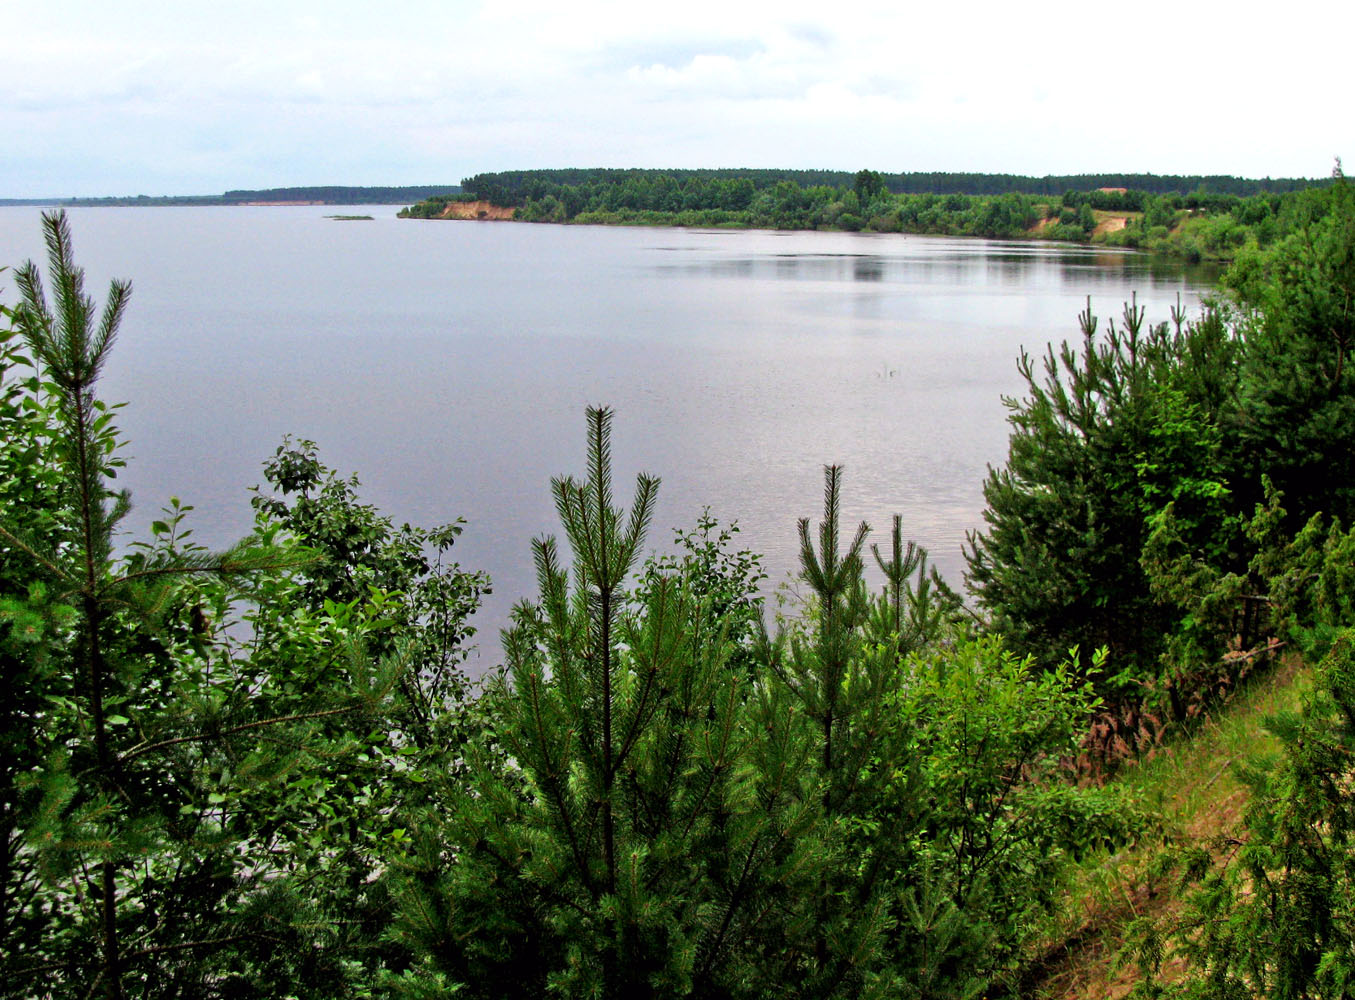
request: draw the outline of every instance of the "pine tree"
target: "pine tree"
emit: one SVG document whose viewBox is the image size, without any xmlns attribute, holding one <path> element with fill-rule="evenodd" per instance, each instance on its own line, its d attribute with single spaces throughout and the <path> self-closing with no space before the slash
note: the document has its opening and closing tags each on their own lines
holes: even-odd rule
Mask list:
<svg viewBox="0 0 1355 1000">
<path fill-rule="evenodd" d="M 26 553 L 0 539 L 0 752 L 0 957 L 0 968 L 38 961 L 49 922 L 42 904 L 42 882 L 25 835 L 36 802 L 30 778 L 43 763 L 46 723 L 52 705 L 72 696 L 69 672 L 62 669 L 74 608 L 52 599 L 51 589 L 36 577 Z M 46 549 L 54 548 L 70 529 L 68 511 L 57 501 L 64 479 L 53 461 L 49 444 L 57 432 L 57 418 L 49 399 L 40 398 L 36 377 L 11 326 L 12 311 L 0 306 L 0 440 L 0 515 L 4 523 L 23 522 L 29 537 Z M 0 991 L 8 992 L 9 987 L 0 979 Z"/>
<path fill-rule="evenodd" d="M 877 789 L 868 780 L 871 757 L 884 726 L 885 699 L 902 677 L 899 658 L 887 647 L 867 646 L 865 631 L 871 604 L 863 577 L 862 552 L 870 525 L 860 522 L 844 551 L 841 546 L 841 466 L 825 466 L 824 511 L 815 547 L 808 517 L 799 521 L 801 576 L 813 591 L 809 635 L 779 634 L 768 646 L 768 661 L 779 682 L 773 690 L 805 718 L 817 761 L 816 775 L 824 814 L 833 829 L 835 853 L 824 862 L 806 916 L 813 929 L 796 971 L 801 996 L 854 995 L 875 963 L 886 916 L 886 902 L 876 890 L 882 866 L 870 838 L 854 840 L 844 833 L 851 820 L 860 816 L 864 799 Z M 860 866 L 846 863 L 846 854 L 852 849 L 865 853 Z"/>
<path fill-rule="evenodd" d="M 934 567 L 929 567 L 926 549 L 911 541 L 904 542 L 901 515 L 895 514 L 891 530 L 891 553 L 887 559 L 876 543 L 871 548 L 877 565 L 886 578 L 884 590 L 873 603 L 867 630 L 872 641 L 892 645 L 900 658 L 922 648 L 943 632 L 946 626 L 957 618 L 963 608 L 959 597 L 945 582 Z"/>
<path fill-rule="evenodd" d="M 365 717 L 387 696 L 396 670 L 379 671 L 338 631 L 310 635 L 310 660 L 280 661 L 271 650 L 244 650 L 205 619 L 204 606 L 219 619 L 250 595 L 239 586 L 283 577 L 300 562 L 296 555 L 257 540 L 211 554 L 186 540 L 185 509 L 173 503 L 150 542 L 137 543 L 121 558 L 114 551 L 115 532 L 131 501 L 110 486 L 120 461 L 113 409 L 96 396 L 97 386 L 127 305 L 131 285 L 114 281 L 101 314 L 85 294 L 64 213 L 43 218 L 54 298 L 50 306 L 39 269 L 31 262 L 17 273 L 22 302 L 15 316 L 41 378 L 29 411 L 55 415 L 44 443 L 52 461 L 35 517 L 8 505 L 0 529 L 8 565 L 21 567 L 28 594 L 5 594 L 0 610 L 14 628 L 33 623 L 35 641 L 8 646 L 47 704 L 23 715 L 36 763 L 6 807 L 22 843 L 17 858 L 26 871 L 7 880 L 30 891 L 24 937 L 6 940 L 0 980 L 6 992 L 30 992 L 40 980 L 52 993 L 125 997 L 269 995 L 301 989 L 332 996 L 340 973 L 315 928 L 313 906 L 286 886 L 286 819 L 260 810 L 312 755 L 340 749 L 318 729 L 324 719 Z M 341 696 L 279 695 L 304 671 L 338 658 L 351 685 Z"/>
<path fill-rule="evenodd" d="M 800 777 L 808 749 L 793 718 L 750 688 L 745 672 L 728 668 L 728 640 L 708 617 L 711 606 L 683 589 L 678 578 L 650 574 L 640 593 L 628 589 L 659 482 L 642 474 L 629 513 L 612 506 L 609 410 L 593 408 L 588 411 L 588 478 L 554 480 L 555 503 L 573 554 L 572 567 L 563 563 L 554 538 L 534 542 L 541 599 L 519 607 L 503 642 L 512 676 L 497 690 L 494 732 L 511 764 L 492 754 L 479 758 L 470 795 L 449 788 L 453 820 L 430 813 L 416 827 L 420 847 L 408 860 L 400 934 L 410 947 L 472 996 L 542 996 L 549 992 L 608 998 L 639 996 L 757 996 L 767 985 L 757 955 L 780 956 L 783 910 L 806 883 L 818 807 Z"/>
<path fill-rule="evenodd" d="M 1122 321 L 1100 334 L 1090 303 L 1079 316 L 1082 344 L 1049 348 L 1040 365 L 1023 353 L 1019 367 L 1029 389 L 1026 398 L 1007 400 L 1012 428 L 1007 463 L 991 471 L 984 486 L 986 530 L 970 534 L 967 557 L 969 581 L 996 627 L 1020 651 L 1051 665 L 1074 647 L 1085 666 L 1096 649 L 1107 648 L 1111 673 L 1142 680 L 1155 677 L 1163 638 L 1181 611 L 1155 593 L 1140 562 L 1153 517 L 1170 502 L 1190 542 L 1219 564 L 1233 567 L 1239 527 L 1231 492 L 1229 447 L 1223 428 L 1236 398 L 1236 342 L 1219 316 L 1211 312 L 1193 323 L 1147 326 L 1142 308 L 1126 303 Z"/>
<path fill-rule="evenodd" d="M 1257 309 L 1245 331 L 1241 409 L 1237 430 L 1243 446 L 1237 457 L 1243 469 L 1248 501 L 1261 502 L 1260 475 L 1267 474 L 1284 496 L 1293 531 L 1319 510 L 1349 523 L 1355 515 L 1355 366 L 1349 357 L 1355 349 L 1355 192 L 1337 165 L 1332 186 L 1307 192 L 1289 205 L 1294 232 L 1271 251 L 1244 258 L 1225 278 L 1246 304 Z"/>
<path fill-rule="evenodd" d="M 928 576 L 925 550 L 903 540 L 901 518 L 894 517 L 890 559 L 872 549 L 887 581 L 883 592 L 873 598 L 867 592 L 862 554 L 870 526 L 860 522 L 844 550 L 841 530 L 842 468 L 828 465 L 825 469 L 824 507 L 815 542 L 808 517 L 799 521 L 801 576 L 812 591 L 805 620 L 764 643 L 772 693 L 800 718 L 815 752 L 815 782 L 820 790 L 826 839 L 817 885 L 803 909 L 804 937 L 784 943 L 796 963 L 795 995 L 809 997 L 880 995 L 893 987 L 900 972 L 890 961 L 898 955 L 899 884 L 918 877 L 914 839 L 923 822 L 921 772 L 910 726 L 900 719 L 899 700 L 910 676 L 909 658 L 948 633 L 959 603 L 934 573 Z"/>
<path fill-rule="evenodd" d="M 1242 997 L 1270 1000 L 1349 1000 L 1355 993 L 1355 792 L 1351 787 L 1351 759 L 1355 752 L 1355 630 L 1347 627 L 1336 632 L 1315 670 L 1315 687 L 1300 712 L 1268 720 L 1268 726 L 1283 742 L 1282 758 L 1250 762 L 1242 772 L 1251 792 L 1243 837 L 1220 846 L 1221 861 L 1202 846 L 1184 850 L 1169 861 L 1182 872 L 1185 907 L 1164 941 L 1149 920 L 1139 922 L 1132 930 L 1133 947 L 1146 973 L 1137 995 L 1195 1000 Z M 1187 968 L 1166 984 L 1159 979 L 1166 942 Z"/>
</svg>

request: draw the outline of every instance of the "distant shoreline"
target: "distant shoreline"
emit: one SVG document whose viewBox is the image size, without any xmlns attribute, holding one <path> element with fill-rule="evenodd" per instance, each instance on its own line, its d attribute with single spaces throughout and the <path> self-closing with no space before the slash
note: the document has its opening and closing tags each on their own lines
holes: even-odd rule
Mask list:
<svg viewBox="0 0 1355 1000">
<path fill-rule="evenodd" d="M 359 186 L 321 186 L 233 190 L 215 195 L 76 197 L 0 198 L 0 207 L 177 207 L 196 206 L 271 207 L 373 205 L 402 206 L 436 196 L 461 194 L 461 185 L 420 185 L 395 187 Z"/>
</svg>

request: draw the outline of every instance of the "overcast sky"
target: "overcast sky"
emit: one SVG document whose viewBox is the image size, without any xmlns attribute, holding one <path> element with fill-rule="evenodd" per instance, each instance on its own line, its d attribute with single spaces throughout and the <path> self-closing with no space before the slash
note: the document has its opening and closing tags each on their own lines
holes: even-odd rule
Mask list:
<svg viewBox="0 0 1355 1000">
<path fill-rule="evenodd" d="M 884 171 L 1228 173 L 1249 176 L 1326 176 L 1336 156 L 1355 157 L 1355 119 L 1348 51 L 1355 15 L 1344 2 L 1300 0 L 1260 8 L 1176 0 L 1141 3 L 859 0 L 838 4 L 792 0 L 692 0 L 666 5 L 633 0 L 302 2 L 1 0 L 0 197 L 218 193 L 226 189 L 318 184 L 388 185 L 447 183 L 484 170 L 571 166 L 871 168 Z"/>
</svg>

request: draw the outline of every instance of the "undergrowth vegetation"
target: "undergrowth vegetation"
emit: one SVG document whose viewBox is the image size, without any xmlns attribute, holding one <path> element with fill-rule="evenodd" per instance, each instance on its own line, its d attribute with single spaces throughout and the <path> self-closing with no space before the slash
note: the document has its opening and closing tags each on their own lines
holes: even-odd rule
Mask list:
<svg viewBox="0 0 1355 1000">
<path fill-rule="evenodd" d="M 1083 312 L 1079 340 L 1020 361 L 1028 392 L 1011 401 L 1011 454 L 985 483 L 985 527 L 969 540 L 969 609 L 894 521 L 883 543 L 842 520 L 843 470 L 826 467 L 822 513 L 798 520 L 805 602 L 771 628 L 760 600 L 761 562 L 708 514 L 665 556 L 646 555 L 658 478 L 641 475 L 627 504 L 611 478 L 611 411 L 586 411 L 584 474 L 551 483 L 563 536 L 533 542 L 539 593 L 515 608 L 502 671 L 478 689 L 461 672 L 473 611 L 489 581 L 449 561 L 461 525 L 398 528 L 320 461 L 313 442 L 285 440 L 265 466 L 252 535 L 224 553 L 194 543 L 190 509 L 172 500 L 144 540 L 122 535 L 117 411 L 96 394 L 131 288 L 115 282 L 101 311 L 85 293 L 64 216 L 47 216 L 48 273 L 26 264 L 0 346 L 0 659 L 6 684 L 0 715 L 0 992 L 17 997 L 980 997 L 1026 990 L 1078 907 L 1121 877 L 1109 862 L 1167 844 L 1147 877 L 1182 894 L 1167 918 L 1133 924 L 1145 995 L 1346 997 L 1352 994 L 1352 731 L 1355 720 L 1355 543 L 1350 475 L 1355 206 L 1343 178 L 1307 194 L 1294 233 L 1233 271 L 1234 297 L 1154 325 L 1132 301 L 1114 324 Z M 1272 754 L 1241 771 L 1252 794 L 1233 840 L 1207 843 L 1148 782 L 1213 787 L 1249 749 L 1236 739 L 1208 778 L 1178 767 L 1182 733 L 1209 734 L 1212 710 L 1239 689 L 1258 690 L 1280 650 L 1316 668 L 1301 710 L 1275 716 Z M 864 583 L 869 558 L 887 581 L 877 593 Z"/>
</svg>

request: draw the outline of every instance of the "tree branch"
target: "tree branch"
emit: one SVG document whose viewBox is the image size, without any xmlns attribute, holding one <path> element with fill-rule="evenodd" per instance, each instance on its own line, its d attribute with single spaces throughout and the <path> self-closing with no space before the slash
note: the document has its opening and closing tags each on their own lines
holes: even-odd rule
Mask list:
<svg viewBox="0 0 1355 1000">
<path fill-rule="evenodd" d="M 124 763 L 154 751 L 186 743 L 207 741 L 237 734 L 255 729 L 292 722 L 307 721 L 353 713 L 358 710 L 358 705 L 335 709 L 273 717 L 231 727 L 212 733 L 206 733 L 177 737 L 133 747 L 118 758 L 119 764 Z"/>
</svg>

